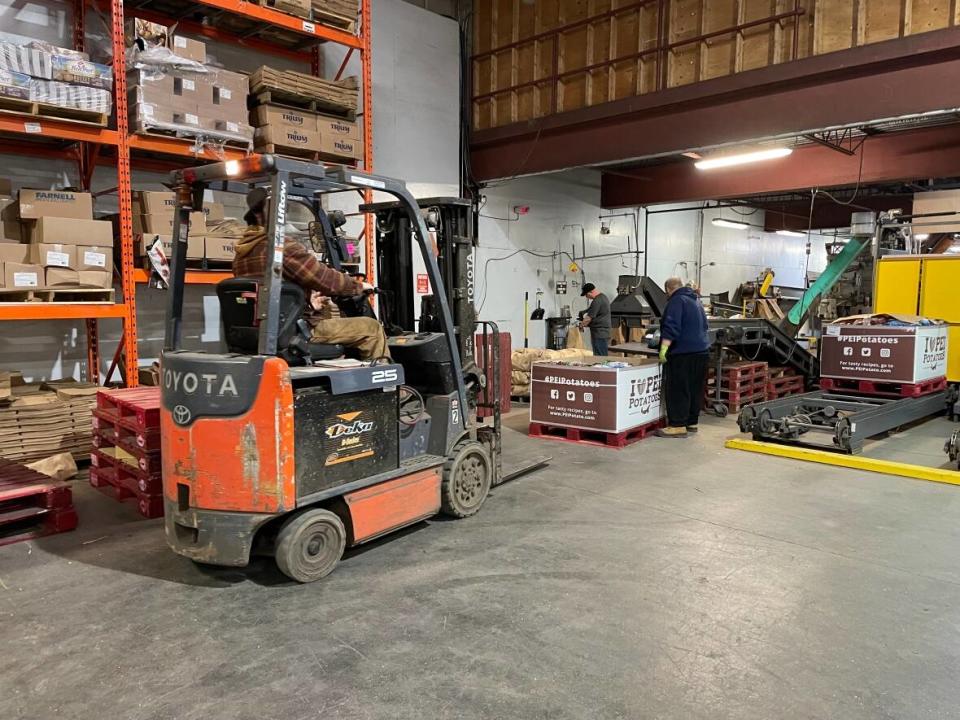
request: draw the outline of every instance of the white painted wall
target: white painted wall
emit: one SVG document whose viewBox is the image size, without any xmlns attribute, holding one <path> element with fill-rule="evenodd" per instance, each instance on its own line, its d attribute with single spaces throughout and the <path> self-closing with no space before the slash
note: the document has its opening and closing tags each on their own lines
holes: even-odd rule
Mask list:
<svg viewBox="0 0 960 720">
<path fill-rule="evenodd" d="M 580 272 L 569 272 L 570 252 L 576 256 L 585 273 L 585 281 L 593 283 L 612 299 L 615 295 L 619 275 L 634 275 L 636 255 L 629 251 L 636 247 L 633 217 L 607 217 L 610 234 L 600 235 L 600 215 L 609 215 L 600 208 L 599 172 L 579 170 L 560 174 L 522 178 L 490 186 L 483 191 L 487 201 L 481 212 L 477 295 L 482 318 L 495 321 L 512 334 L 514 347 L 523 346 L 524 322 L 523 294 L 529 293 L 531 309 L 536 306 L 536 293 L 540 290 L 547 317 L 558 315 L 563 305 L 570 305 L 573 316 L 588 305 L 579 295 Z M 762 210 L 747 217 L 736 216 L 731 210 L 706 209 L 693 205 L 651 206 L 647 224 L 646 273 L 662 284 L 671 275 L 697 282 L 699 265 L 716 264 L 700 270 L 701 293 L 733 291 L 742 281 L 756 277 L 766 266 L 775 269 L 777 284 L 802 288 L 806 260 L 806 238 L 786 237 L 764 232 Z M 826 261 L 822 237 L 814 236 L 809 271 L 822 271 Z M 713 226 L 712 221 L 722 215 L 726 219 L 737 219 L 758 226 L 744 231 Z M 543 324 L 528 323 L 529 345 L 542 348 L 545 341 Z M 611 253 L 618 256 L 582 260 L 580 225 L 583 226 L 587 257 Z M 569 293 L 556 296 L 555 282 L 566 279 Z M 639 210 L 640 245 L 643 249 L 645 210 Z M 514 207 L 528 205 L 530 213 L 516 217 Z M 644 274 L 644 258 L 641 254 L 638 274 Z M 568 253 L 560 260 L 554 255 L 558 252 Z"/>
<path fill-rule="evenodd" d="M 459 58 L 458 28 L 455 22 L 399 0 L 373 0 L 374 159 L 376 172 L 405 179 L 416 196 L 457 194 L 459 134 L 458 120 Z M 82 322 L 76 322 L 0 323 L 0 370 L 21 369 L 29 379 L 51 379 L 80 375 L 87 356 Z M 62 3 L 44 0 L 24 6 L 11 0 L 0 0 L 0 37 L 37 38 L 60 45 L 70 44 L 71 20 Z M 186 346 L 214 350 L 220 347 L 217 303 L 210 287 L 189 285 L 186 296 L 184 337 Z M 5 155 L 3 176 L 11 178 L 15 187 L 65 187 L 79 184 L 74 163 Z M 137 295 L 140 362 L 145 365 L 158 356 L 162 341 L 166 292 L 140 287 Z M 263 64 L 309 70 L 309 54 L 302 65 L 212 42 L 207 48 L 212 61 L 232 70 L 250 71 Z M 101 352 L 110 356 L 120 336 L 120 322 L 101 321 Z M 135 188 L 161 190 L 162 175 L 134 172 Z M 114 170 L 99 167 L 94 178 L 94 191 L 117 185 Z M 116 212 L 116 196 L 104 196 L 96 201 L 97 214 Z M 339 67 L 342 56 L 331 46 L 324 58 L 329 76 Z M 96 18 L 90 12 L 87 25 L 97 35 Z M 359 74 L 359 64 L 351 63 L 346 74 Z M 351 211 L 357 203 L 345 201 L 342 206 Z M 351 229 L 355 234 L 360 228 L 355 222 Z M 96 37 L 87 43 L 96 46 Z"/>
</svg>

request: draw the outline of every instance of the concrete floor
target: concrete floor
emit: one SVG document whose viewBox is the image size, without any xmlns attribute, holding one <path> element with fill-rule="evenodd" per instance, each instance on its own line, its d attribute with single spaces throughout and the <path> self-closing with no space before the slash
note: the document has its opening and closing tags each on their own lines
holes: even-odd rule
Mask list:
<svg viewBox="0 0 960 720">
<path fill-rule="evenodd" d="M 513 454 L 552 452 L 550 468 L 496 489 L 481 514 L 465 521 L 429 521 L 348 556 L 332 576 L 308 587 L 289 583 L 266 562 L 246 571 L 203 571 L 167 550 L 159 525 L 77 483 L 82 526 L 76 532 L 0 549 L 0 718 L 122 718 L 126 720 L 314 718 L 493 718 L 864 719 L 957 718 L 960 705 L 960 488 L 724 450 L 721 441 L 735 430 L 731 421 L 708 420 L 698 437 L 685 440 L 650 439 L 621 451 L 526 438 L 523 413 L 510 418 L 506 441 Z"/>
</svg>

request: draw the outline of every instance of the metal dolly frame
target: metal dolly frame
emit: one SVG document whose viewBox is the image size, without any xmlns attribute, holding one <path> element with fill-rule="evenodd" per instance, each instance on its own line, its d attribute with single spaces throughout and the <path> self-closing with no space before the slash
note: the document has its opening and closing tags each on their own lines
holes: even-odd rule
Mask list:
<svg viewBox="0 0 960 720">
<path fill-rule="evenodd" d="M 812 432 L 831 435 L 834 449 L 850 454 L 860 453 L 866 439 L 945 411 L 946 407 L 946 392 L 940 392 L 916 398 L 886 398 L 845 394 L 822 391 L 815 391 L 746 406 L 739 414 L 738 424 L 742 432 L 752 434 L 754 440 L 770 440 L 823 449 L 825 444 L 800 441 L 803 435 Z"/>
</svg>

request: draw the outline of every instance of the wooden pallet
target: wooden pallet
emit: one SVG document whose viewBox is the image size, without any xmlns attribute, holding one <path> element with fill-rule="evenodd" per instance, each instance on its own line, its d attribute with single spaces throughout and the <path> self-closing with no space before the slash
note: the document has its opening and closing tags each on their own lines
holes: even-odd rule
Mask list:
<svg viewBox="0 0 960 720">
<path fill-rule="evenodd" d="M 314 162 L 321 162 L 333 164 L 352 165 L 356 165 L 358 159 L 337 157 L 324 153 L 293 147 L 289 147 L 271 143 L 256 147 L 255 152 L 262 154 L 272 154 L 297 158 Z"/>
<path fill-rule="evenodd" d="M 665 422 L 662 418 L 653 422 L 618 433 L 577 428 L 572 428 L 533 422 L 529 424 L 528 432 L 529 436 L 621 449 L 642 439 L 664 426 Z"/>
<path fill-rule="evenodd" d="M 345 107 L 336 103 L 296 93 L 276 89 L 268 90 L 249 95 L 249 106 L 254 107 L 262 105 L 269 105 L 297 111 L 305 111 L 334 117 L 351 122 L 356 122 L 357 112 L 355 108 Z"/>
<path fill-rule="evenodd" d="M 101 127 L 107 127 L 110 114 L 94 111 L 65 107 L 4 96 L 0 96 L 0 112 L 7 114 L 12 114 L 35 120 L 42 125 L 42 120 L 54 120 L 71 123 Z"/>
<path fill-rule="evenodd" d="M 850 380 L 830 378 L 820 378 L 820 389 L 827 391 L 852 393 L 888 397 L 918 397 L 942 391 L 946 388 L 947 382 L 945 378 L 937 378 L 914 384 L 860 380 Z"/>
<path fill-rule="evenodd" d="M 77 515 L 72 503 L 72 492 L 69 483 L 54 480 L 25 466 L 0 458 L 0 546 L 20 541 L 75 529 L 77 525 Z"/>
<path fill-rule="evenodd" d="M 61 302 L 75 304 L 114 304 L 114 288 L 103 288 L 57 287 L 59 288 L 0 289 L 0 304 L 39 303 Z"/>
<path fill-rule="evenodd" d="M 130 499 L 135 499 L 138 512 L 147 519 L 163 517 L 164 513 L 163 493 L 154 494 L 141 492 L 137 487 L 129 484 L 129 480 L 118 473 L 116 467 L 90 467 L 90 484 L 105 494 L 120 502 Z"/>
<path fill-rule="evenodd" d="M 796 371 L 794 368 L 787 366 L 768 366 L 768 376 L 771 380 L 783 377 L 797 377 Z"/>
<path fill-rule="evenodd" d="M 195 142 L 202 139 L 206 145 L 215 144 L 250 152 L 253 143 L 252 139 L 248 141 L 234 138 L 225 138 L 217 135 L 220 131 L 213 130 L 184 128 L 180 130 L 168 130 L 147 125 L 141 122 L 135 122 L 131 124 L 130 132 L 137 135 L 167 139 L 177 139 L 189 142 Z"/>
</svg>

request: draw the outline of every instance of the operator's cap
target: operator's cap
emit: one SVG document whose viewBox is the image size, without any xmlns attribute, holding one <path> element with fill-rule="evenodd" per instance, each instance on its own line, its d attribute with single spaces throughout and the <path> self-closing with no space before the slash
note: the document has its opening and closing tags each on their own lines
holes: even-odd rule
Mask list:
<svg viewBox="0 0 960 720">
<path fill-rule="evenodd" d="M 586 296 L 586 294 L 595 290 L 595 285 L 591 283 L 585 283 L 582 287 L 581 292 L 581 296 Z"/>
<path fill-rule="evenodd" d="M 246 201 L 249 211 L 243 216 L 248 225 L 253 225 L 257 224 L 257 213 L 262 213 L 265 207 L 268 194 L 265 188 L 256 187 L 248 192 L 246 197 Z"/>
</svg>

